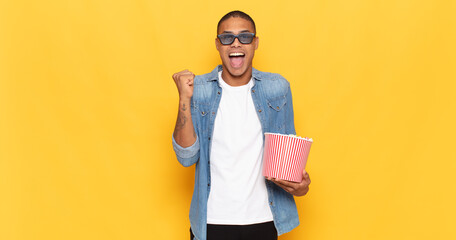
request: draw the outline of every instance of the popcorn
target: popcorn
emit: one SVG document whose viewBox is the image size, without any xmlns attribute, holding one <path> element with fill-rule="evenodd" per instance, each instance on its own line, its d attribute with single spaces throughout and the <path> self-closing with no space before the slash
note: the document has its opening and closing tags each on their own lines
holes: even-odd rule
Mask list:
<svg viewBox="0 0 456 240">
<path fill-rule="evenodd" d="M 301 182 L 303 171 L 305 167 L 310 149 L 313 139 L 305 137 L 306 138 L 299 137 L 295 135 L 290 135 L 275 133 L 265 133 L 265 140 L 263 156 L 263 175 L 266 177 L 271 177 L 296 182 Z"/>
<path fill-rule="evenodd" d="M 285 136 L 295 137 L 301 139 L 303 139 L 307 141 L 313 142 L 313 139 L 311 138 L 303 137 L 305 138 L 296 135 L 294 134 L 290 134 L 286 135 L 288 134 L 273 133 L 267 133 L 269 132 L 265 133 L 265 135 L 267 134 L 271 134 Z"/>
</svg>

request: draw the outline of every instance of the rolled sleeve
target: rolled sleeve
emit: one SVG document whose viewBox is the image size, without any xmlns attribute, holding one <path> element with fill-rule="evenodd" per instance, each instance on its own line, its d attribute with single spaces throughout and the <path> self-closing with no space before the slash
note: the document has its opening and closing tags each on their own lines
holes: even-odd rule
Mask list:
<svg viewBox="0 0 456 240">
<path fill-rule="evenodd" d="M 174 136 L 172 136 L 172 140 L 173 148 L 176 154 L 176 156 L 179 162 L 185 167 L 191 166 L 197 162 L 199 158 L 199 149 L 200 151 L 199 139 L 197 135 L 195 142 L 190 146 L 185 148 L 181 146 L 175 141 Z"/>
</svg>

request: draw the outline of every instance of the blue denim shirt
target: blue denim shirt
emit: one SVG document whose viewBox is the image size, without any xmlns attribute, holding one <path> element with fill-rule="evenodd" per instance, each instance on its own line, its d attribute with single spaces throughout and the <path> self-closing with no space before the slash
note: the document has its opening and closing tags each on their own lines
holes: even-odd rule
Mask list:
<svg viewBox="0 0 456 240">
<path fill-rule="evenodd" d="M 186 167 L 196 164 L 194 190 L 189 214 L 192 232 L 197 240 L 206 240 L 207 220 L 207 203 L 211 187 L 210 164 L 210 154 L 211 142 L 217 110 L 221 99 L 222 90 L 218 83 L 218 72 L 222 70 L 222 66 L 218 65 L 212 72 L 202 75 L 196 76 L 194 80 L 194 90 L 191 102 L 191 115 L 197 138 L 192 146 L 184 148 L 177 144 L 173 138 L 173 147 L 179 162 Z M 252 73 L 255 84 L 250 91 L 261 125 L 263 133 L 268 132 L 287 134 L 295 134 L 293 109 L 291 92 L 289 82 L 279 74 L 262 72 L 253 68 Z M 275 226 L 279 235 L 290 231 L 299 225 L 299 220 L 294 197 L 272 182 L 265 179 L 271 211 L 273 216 Z"/>
</svg>

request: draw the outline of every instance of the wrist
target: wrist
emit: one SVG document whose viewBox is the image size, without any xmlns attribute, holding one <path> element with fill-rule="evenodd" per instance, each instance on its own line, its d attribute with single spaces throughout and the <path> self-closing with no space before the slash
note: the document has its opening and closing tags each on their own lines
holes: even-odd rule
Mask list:
<svg viewBox="0 0 456 240">
<path fill-rule="evenodd" d="M 191 97 L 181 96 L 179 96 L 179 103 L 190 103 Z"/>
<path fill-rule="evenodd" d="M 191 98 L 180 98 L 179 101 L 179 107 L 180 111 L 186 112 L 184 111 L 189 108 L 191 104 Z"/>
</svg>

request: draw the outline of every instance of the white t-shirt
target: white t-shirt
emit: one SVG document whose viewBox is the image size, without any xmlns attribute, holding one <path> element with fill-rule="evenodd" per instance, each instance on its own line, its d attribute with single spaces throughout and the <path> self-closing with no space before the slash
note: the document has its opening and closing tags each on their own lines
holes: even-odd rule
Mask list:
<svg viewBox="0 0 456 240">
<path fill-rule="evenodd" d="M 251 89 L 254 84 L 254 79 L 250 80 L 248 84 L 236 87 L 231 86 L 224 82 L 219 71 L 219 83 L 222 89 L 222 94 L 215 122 L 210 155 L 211 188 L 207 208 L 207 223 L 212 224 L 241 225 L 260 223 L 274 220 L 268 204 L 268 196 L 264 178 L 261 173 L 262 165 L 263 139 L 261 125 L 252 100 Z"/>
</svg>

